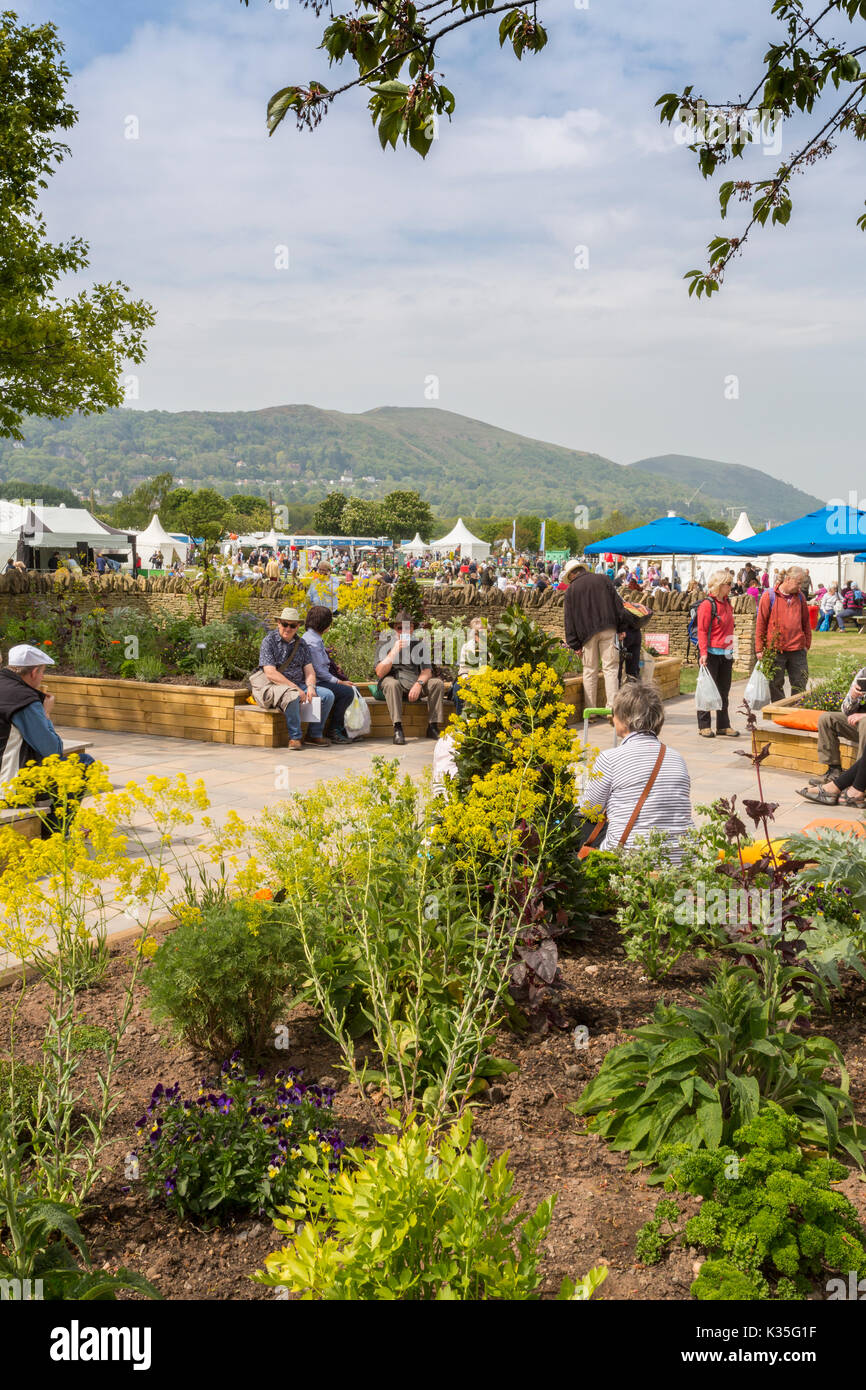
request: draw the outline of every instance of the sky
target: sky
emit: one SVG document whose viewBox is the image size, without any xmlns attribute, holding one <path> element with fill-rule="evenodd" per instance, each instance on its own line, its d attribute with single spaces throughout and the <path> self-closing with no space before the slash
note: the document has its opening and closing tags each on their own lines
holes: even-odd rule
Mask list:
<svg viewBox="0 0 866 1390">
<path fill-rule="evenodd" d="M 491 21 L 473 24 L 444 41 L 438 64 L 458 103 L 425 162 L 410 150 L 382 151 L 359 92 L 341 97 L 316 132 L 298 131 L 290 119 L 269 139 L 264 116 L 269 95 L 289 83 L 330 77 L 318 45 L 324 21 L 292 0 L 177 0 L 36 0 L 17 0 L 21 20 L 57 24 L 73 76 L 69 95 L 81 116 L 69 139 L 72 154 L 52 181 L 43 203 L 52 239 L 79 234 L 91 243 L 90 281 L 121 280 L 158 311 L 132 406 L 145 409 L 248 410 L 294 402 L 353 412 L 384 405 L 437 406 L 531 436 L 627 462 L 669 452 L 756 466 L 827 500 L 858 489 L 862 426 L 864 235 L 854 225 L 863 207 L 860 148 L 849 139 L 796 183 L 795 213 L 787 229 L 760 230 L 711 301 L 688 299 L 684 272 L 703 265 L 710 237 L 743 221 L 738 207 L 721 223 L 715 185 L 701 179 L 694 157 L 657 118 L 655 99 L 690 82 L 714 102 L 751 91 L 768 44 L 782 34 L 766 0 L 731 0 L 717 8 L 689 1 L 542 0 L 537 9 L 551 36 L 546 50 L 519 61 L 499 44 Z M 767 178 L 777 161 L 758 148 L 743 173 Z M 796 128 L 782 128 L 782 152 L 795 144 Z"/>
</svg>

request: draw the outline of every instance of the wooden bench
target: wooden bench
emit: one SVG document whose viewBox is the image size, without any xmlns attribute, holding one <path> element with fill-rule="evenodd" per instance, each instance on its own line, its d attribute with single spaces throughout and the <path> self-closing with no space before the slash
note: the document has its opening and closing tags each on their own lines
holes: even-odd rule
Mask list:
<svg viewBox="0 0 866 1390">
<path fill-rule="evenodd" d="M 234 745 L 270 748 L 287 747 L 288 733 L 283 712 L 279 709 L 266 710 L 256 705 L 247 704 L 235 706 L 234 729 Z M 371 728 L 367 738 L 382 739 L 393 737 L 393 728 L 385 702 L 375 700 L 371 695 L 364 695 L 371 715 Z M 428 719 L 426 702 L 411 704 L 404 700 L 403 715 L 403 728 L 407 738 L 425 737 Z M 446 699 L 444 703 L 444 723 L 448 720 L 454 708 L 453 703 Z"/>
</svg>

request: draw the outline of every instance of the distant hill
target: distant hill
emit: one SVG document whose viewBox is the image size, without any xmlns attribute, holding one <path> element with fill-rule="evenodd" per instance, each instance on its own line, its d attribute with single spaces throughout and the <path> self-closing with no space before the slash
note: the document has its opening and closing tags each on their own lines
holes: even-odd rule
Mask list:
<svg viewBox="0 0 866 1390">
<path fill-rule="evenodd" d="M 805 495 L 754 470 L 685 459 L 681 463 L 694 466 L 679 477 L 676 456 L 625 467 L 599 455 L 542 442 L 437 408 L 380 407 L 358 415 L 304 405 L 288 405 L 247 412 L 114 410 L 101 416 L 27 420 L 24 447 L 0 438 L 0 489 L 8 478 L 29 478 L 35 496 L 44 485 L 95 492 L 104 507 L 116 491 L 127 495 L 141 480 L 167 470 L 189 487 L 213 486 L 225 495 L 242 492 L 273 496 L 276 503 L 301 503 L 315 502 L 331 489 L 375 499 L 396 488 L 417 489 L 440 517 L 457 514 L 484 516 L 530 513 L 573 521 L 576 506 L 585 506 L 593 520 L 614 510 L 642 517 L 672 509 L 691 516 L 724 515 L 724 506 L 736 500 L 729 474 L 743 474 L 750 480 L 741 505 L 753 507 L 758 483 L 773 519 L 786 520 L 809 509 L 792 499 Z M 705 483 L 690 510 L 685 504 L 700 482 Z"/>
<path fill-rule="evenodd" d="M 631 468 L 665 478 L 684 487 L 690 496 L 700 487 L 700 491 L 694 502 L 694 508 L 699 509 L 703 497 L 724 498 L 728 509 L 746 510 L 756 531 L 767 521 L 777 524 L 795 519 L 824 505 L 821 500 L 787 483 L 782 482 L 759 470 L 739 465 L 675 454 L 639 459 Z"/>
</svg>

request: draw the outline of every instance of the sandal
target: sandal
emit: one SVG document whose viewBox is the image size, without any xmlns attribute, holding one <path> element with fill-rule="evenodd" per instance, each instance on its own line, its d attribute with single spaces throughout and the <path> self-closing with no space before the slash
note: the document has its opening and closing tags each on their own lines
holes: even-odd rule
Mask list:
<svg viewBox="0 0 866 1390">
<path fill-rule="evenodd" d="M 839 804 L 851 807 L 855 807 L 863 808 L 866 804 L 866 796 L 852 796 L 848 794 L 840 794 Z"/>
<path fill-rule="evenodd" d="M 823 789 L 808 786 L 798 790 L 797 795 L 809 801 L 824 805 L 831 805 L 836 806 L 839 802 L 839 794 L 834 795 L 826 793 Z"/>
</svg>

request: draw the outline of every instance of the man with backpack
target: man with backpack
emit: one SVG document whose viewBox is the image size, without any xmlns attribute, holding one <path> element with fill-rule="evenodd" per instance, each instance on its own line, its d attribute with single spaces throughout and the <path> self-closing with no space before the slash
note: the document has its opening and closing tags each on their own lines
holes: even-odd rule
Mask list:
<svg viewBox="0 0 866 1390">
<path fill-rule="evenodd" d="M 784 698 L 785 674 L 790 680 L 791 694 L 800 693 L 806 689 L 808 678 L 808 651 L 811 647 L 812 637 L 808 605 L 800 589 L 806 572 L 796 566 L 784 572 L 773 588 L 764 592 L 758 605 L 755 640 L 756 655 L 760 659 L 766 650 L 772 654 L 772 669 L 767 670 L 772 703 Z"/>
</svg>

